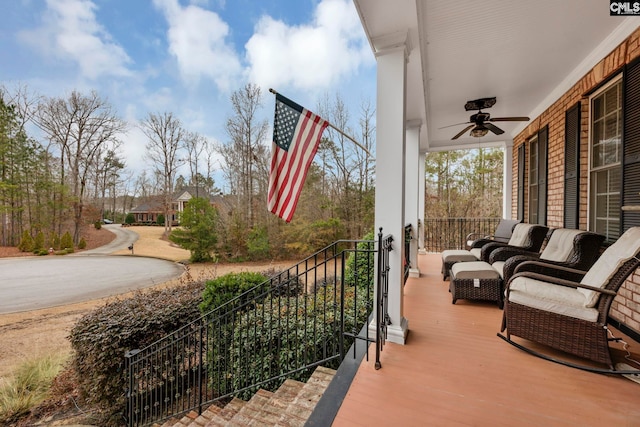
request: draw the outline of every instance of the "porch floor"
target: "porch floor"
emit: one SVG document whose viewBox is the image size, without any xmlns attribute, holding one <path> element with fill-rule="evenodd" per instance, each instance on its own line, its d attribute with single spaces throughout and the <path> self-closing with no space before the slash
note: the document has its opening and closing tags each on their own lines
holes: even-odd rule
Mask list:
<svg viewBox="0 0 640 427">
<path fill-rule="evenodd" d="M 370 345 L 368 361 L 363 361 L 332 426 L 579 426 L 640 426 L 640 385 L 623 377 L 596 374 L 570 368 L 534 357 L 508 344 L 496 336 L 500 328 L 502 312 L 495 303 L 459 300 L 452 306 L 448 281 L 443 281 L 440 273 L 441 259 L 439 254 L 419 255 L 420 278 L 409 278 L 405 286 L 404 313 L 409 322 L 409 334 L 405 345 L 386 343 L 381 356 L 382 369 L 374 370 L 375 348 Z M 640 360 L 640 344 L 611 327 L 615 335 L 624 339 L 635 360 Z M 610 344 L 615 350 L 616 361 L 623 361 L 622 344 Z"/>
</svg>

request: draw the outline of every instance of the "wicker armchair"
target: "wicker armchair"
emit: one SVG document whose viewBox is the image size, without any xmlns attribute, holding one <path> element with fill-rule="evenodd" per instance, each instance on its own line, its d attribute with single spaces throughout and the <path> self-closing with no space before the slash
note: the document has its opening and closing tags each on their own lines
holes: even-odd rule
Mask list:
<svg viewBox="0 0 640 427">
<path fill-rule="evenodd" d="M 531 272 L 516 273 L 507 283 L 502 328 L 501 332 L 507 331 L 506 336 L 498 334 L 501 338 L 515 346 L 539 357 L 569 366 L 596 372 L 621 373 L 625 371 L 614 371 L 608 344 L 608 331 L 607 324 L 610 307 L 619 289 L 625 281 L 640 265 L 640 226 L 628 229 L 614 244 L 607 248 L 579 282 L 568 281 L 561 277 L 561 271 L 570 269 L 558 267 L 554 276 L 547 276 Z M 512 340 L 510 336 L 515 336 L 539 343 L 570 354 L 609 366 L 608 370 L 579 365 L 542 354 Z"/>
<path fill-rule="evenodd" d="M 533 253 L 519 248 L 507 247 L 499 248 L 491 252 L 489 262 L 494 268 L 500 272 L 505 284 L 516 272 L 530 271 L 547 275 L 554 275 L 554 266 L 561 266 L 584 271 L 580 274 L 565 277 L 569 280 L 580 281 L 582 277 L 599 256 L 601 251 L 601 246 L 606 236 L 600 234 L 579 230 L 561 228 L 550 230 L 547 243 L 542 252 Z M 535 263 L 528 261 L 541 261 Z"/>
<path fill-rule="evenodd" d="M 511 248 L 515 247 L 528 252 L 535 253 L 539 251 L 549 230 L 546 226 L 522 223 L 515 226 L 511 237 L 507 243 L 499 242 L 492 242 L 483 244 L 480 248 L 476 248 L 469 250 L 477 256 L 477 251 L 479 251 L 479 260 L 489 262 L 491 253 L 499 248 Z"/>
<path fill-rule="evenodd" d="M 521 220 L 501 219 L 498 224 L 493 235 L 486 235 L 482 233 L 471 233 L 466 236 L 466 249 L 469 250 L 476 247 L 482 247 L 484 244 L 492 242 L 498 242 L 507 243 L 511 237 L 515 226 L 523 221 Z"/>
</svg>

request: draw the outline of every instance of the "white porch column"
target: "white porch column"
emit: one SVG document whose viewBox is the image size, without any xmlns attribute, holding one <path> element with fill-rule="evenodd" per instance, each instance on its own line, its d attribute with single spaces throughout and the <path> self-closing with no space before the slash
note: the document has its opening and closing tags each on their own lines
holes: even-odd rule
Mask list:
<svg viewBox="0 0 640 427">
<path fill-rule="evenodd" d="M 420 273 L 417 256 L 418 250 L 418 226 L 419 186 L 419 142 L 421 121 L 411 121 L 407 123 L 406 138 L 405 169 L 405 180 L 406 184 L 405 193 L 405 226 L 410 224 L 412 227 L 412 233 L 413 237 L 410 243 L 410 266 L 409 277 L 419 277 Z"/>
<path fill-rule="evenodd" d="M 512 219 L 512 201 L 513 193 L 512 189 L 513 181 L 513 141 L 511 140 L 506 143 L 503 149 L 504 150 L 503 163 L 503 218 L 508 219 Z"/>
<path fill-rule="evenodd" d="M 420 152 L 419 156 L 418 193 L 418 220 L 420 225 L 418 228 L 418 254 L 426 254 L 425 243 L 424 236 L 425 238 L 425 189 L 426 185 L 425 178 L 425 168 L 426 152 Z"/>
<path fill-rule="evenodd" d="M 375 203 L 375 233 L 381 228 L 384 235 L 393 235 L 393 249 L 390 253 L 389 289 L 388 294 L 388 313 L 391 323 L 387 328 L 387 341 L 404 344 L 408 330 L 408 322 L 403 315 L 403 280 L 405 197 L 405 182 L 404 178 L 405 160 L 406 77 L 407 35 L 396 34 L 374 42 L 376 46 L 377 69 L 376 134 L 376 180 Z"/>
</svg>

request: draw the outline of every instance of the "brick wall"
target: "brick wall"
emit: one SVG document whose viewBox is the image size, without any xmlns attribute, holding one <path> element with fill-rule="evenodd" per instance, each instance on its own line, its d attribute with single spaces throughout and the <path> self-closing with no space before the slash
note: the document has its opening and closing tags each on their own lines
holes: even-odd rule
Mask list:
<svg viewBox="0 0 640 427">
<path fill-rule="evenodd" d="M 562 227 L 564 222 L 564 148 L 565 112 L 578 102 L 581 102 L 580 165 L 580 228 L 587 230 L 588 182 L 588 165 L 589 93 L 608 78 L 621 72 L 624 65 L 640 56 L 640 28 L 602 60 L 559 99 L 538 117 L 534 118 L 524 130 L 514 138 L 513 155 L 513 190 L 512 217 L 517 218 L 517 204 L 518 148 L 545 126 L 549 125 L 548 158 L 548 170 L 547 225 L 551 227 Z M 622 287 L 610 310 L 610 316 L 640 334 L 640 268 L 630 278 Z M 525 222 L 528 222 L 528 174 L 525 172 Z M 525 161 L 526 172 L 528 168 L 528 157 Z M 527 158 L 530 148 L 526 146 Z"/>
</svg>

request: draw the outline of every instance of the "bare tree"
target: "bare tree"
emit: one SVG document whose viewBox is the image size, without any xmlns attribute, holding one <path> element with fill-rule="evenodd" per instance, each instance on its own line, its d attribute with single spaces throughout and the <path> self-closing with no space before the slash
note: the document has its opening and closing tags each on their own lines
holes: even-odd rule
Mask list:
<svg viewBox="0 0 640 427">
<path fill-rule="evenodd" d="M 184 160 L 180 158 L 179 152 L 183 145 L 187 134 L 178 118 L 174 117 L 172 113 L 166 112 L 162 114 L 149 113 L 148 117 L 140 122 L 140 127 L 148 139 L 146 157 L 152 163 L 154 170 L 161 178 L 163 183 L 163 205 L 165 220 L 165 232 L 170 234 L 172 225 L 171 197 L 177 169 L 181 166 Z"/>
<path fill-rule="evenodd" d="M 200 197 L 199 191 L 204 183 L 200 182 L 203 178 L 201 174 L 198 170 L 199 164 L 199 160 L 209 144 L 207 139 L 198 133 L 189 132 L 186 137 L 184 145 L 187 152 L 187 159 L 190 172 L 190 182 L 195 186 L 196 190 L 195 197 Z"/>
<path fill-rule="evenodd" d="M 263 157 L 266 150 L 264 142 L 267 135 L 268 125 L 267 120 L 259 121 L 258 116 L 259 110 L 262 106 L 262 97 L 260 88 L 253 84 L 247 84 L 245 87 L 233 93 L 231 99 L 234 115 L 227 120 L 226 129 L 231 142 L 219 147 L 219 151 L 224 160 L 223 171 L 228 182 L 231 187 L 231 192 L 237 196 L 239 212 L 244 223 L 247 228 L 253 227 L 256 221 L 254 203 L 259 190 L 265 186 L 257 181 L 265 178 L 258 171 L 264 162 Z"/>
<path fill-rule="evenodd" d="M 110 105 L 95 92 L 85 96 L 74 90 L 67 99 L 57 98 L 46 98 L 39 106 L 37 114 L 37 123 L 49 140 L 59 148 L 61 165 L 61 185 L 66 184 L 64 172 L 68 169 L 69 173 L 67 177 L 71 192 L 73 208 L 74 230 L 74 243 L 78 243 L 80 235 L 87 183 L 91 173 L 98 165 L 101 160 L 97 154 L 103 145 L 110 143 L 117 147 L 120 143 L 118 138 L 126 129 L 125 123 L 115 114 Z"/>
</svg>

